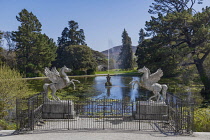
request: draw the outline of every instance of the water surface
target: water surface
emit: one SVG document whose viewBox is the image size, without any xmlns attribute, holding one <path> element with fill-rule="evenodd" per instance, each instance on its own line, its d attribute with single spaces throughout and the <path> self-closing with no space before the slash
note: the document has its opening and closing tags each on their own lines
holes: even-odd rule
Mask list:
<svg viewBox="0 0 210 140">
<path fill-rule="evenodd" d="M 75 79 L 80 81 L 82 83 L 76 83 L 75 81 L 76 89 L 76 90 L 73 89 L 73 85 L 72 85 L 60 91 L 56 91 L 56 95 L 61 97 L 66 98 L 71 95 L 79 97 L 88 97 L 96 99 L 108 98 L 109 99 L 115 99 L 132 100 L 136 100 L 140 98 L 142 99 L 140 100 L 146 100 L 147 97 L 152 95 L 151 92 L 145 90 L 141 88 L 137 85 L 133 86 L 129 84 L 132 81 L 139 81 L 140 79 L 139 77 L 135 76 L 111 76 L 111 80 L 112 86 L 104 86 L 107 81 L 106 76 L 102 76 L 88 77 L 80 76 L 82 77 L 70 77 L 70 79 Z M 43 91 L 42 87 L 44 83 L 49 82 L 51 82 L 44 79 L 38 80 L 27 80 L 30 84 L 30 88 L 34 88 L 37 92 L 41 92 Z"/>
</svg>

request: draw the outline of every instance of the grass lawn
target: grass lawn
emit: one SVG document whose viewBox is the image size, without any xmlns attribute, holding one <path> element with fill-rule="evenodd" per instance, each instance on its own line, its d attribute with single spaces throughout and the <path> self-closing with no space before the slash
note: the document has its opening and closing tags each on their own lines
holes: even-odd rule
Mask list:
<svg viewBox="0 0 210 140">
<path fill-rule="evenodd" d="M 98 74 L 108 74 L 115 75 L 119 74 L 128 75 L 138 75 L 140 74 L 136 71 L 138 70 L 129 70 L 129 71 L 117 69 L 111 69 L 113 70 L 105 71 L 99 71 L 95 72 L 96 76 Z"/>
</svg>

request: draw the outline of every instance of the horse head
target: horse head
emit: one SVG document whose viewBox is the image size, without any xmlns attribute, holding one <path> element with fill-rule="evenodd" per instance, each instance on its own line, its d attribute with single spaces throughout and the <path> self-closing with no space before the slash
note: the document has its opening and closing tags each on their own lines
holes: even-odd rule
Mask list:
<svg viewBox="0 0 210 140">
<path fill-rule="evenodd" d="M 149 69 L 144 66 L 143 68 L 139 69 L 138 68 L 138 73 L 144 73 L 142 77 L 141 78 L 140 82 L 143 83 L 141 82 L 146 82 L 144 81 L 148 79 L 148 74 L 149 74 L 148 70 Z"/>
<path fill-rule="evenodd" d="M 62 68 L 64 72 L 71 72 L 72 70 L 71 69 L 66 67 L 65 65 L 63 68 L 62 66 Z"/>
<path fill-rule="evenodd" d="M 139 69 L 138 68 L 138 73 L 144 73 L 148 72 L 148 69 L 144 66 L 143 68 Z"/>
</svg>

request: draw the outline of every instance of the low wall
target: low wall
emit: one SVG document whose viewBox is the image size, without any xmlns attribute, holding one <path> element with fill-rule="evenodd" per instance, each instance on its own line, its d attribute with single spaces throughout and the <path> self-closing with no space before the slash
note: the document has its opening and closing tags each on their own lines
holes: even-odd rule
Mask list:
<svg viewBox="0 0 210 140">
<path fill-rule="evenodd" d="M 59 101 L 50 101 L 44 102 L 43 107 L 42 114 L 42 118 L 45 119 L 65 119 L 70 118 L 68 119 L 73 119 L 75 115 L 74 106 L 74 105 L 73 101 L 68 101 L 63 100 Z"/>
<path fill-rule="evenodd" d="M 134 115 L 135 119 L 146 120 L 167 120 L 168 118 L 168 107 L 165 103 L 159 102 L 140 101 L 138 101 L 136 105 L 136 111 Z"/>
</svg>

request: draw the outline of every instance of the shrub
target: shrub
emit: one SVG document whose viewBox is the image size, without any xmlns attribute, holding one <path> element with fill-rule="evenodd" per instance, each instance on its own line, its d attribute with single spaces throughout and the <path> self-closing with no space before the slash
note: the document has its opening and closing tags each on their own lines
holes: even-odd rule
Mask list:
<svg viewBox="0 0 210 140">
<path fill-rule="evenodd" d="M 24 97 L 28 95 L 28 88 L 26 82 L 16 70 L 13 70 L 8 67 L 3 65 L 4 66 L 0 66 L 0 95 L 1 99 L 0 106 L 0 119 L 10 119 L 12 118 L 7 118 L 9 112 L 13 111 L 15 110 L 16 102 L 16 98 L 20 98 Z"/>
<path fill-rule="evenodd" d="M 200 132 L 210 132 L 210 108 L 199 108 L 195 110 L 194 115 L 194 125 L 195 131 Z"/>
<path fill-rule="evenodd" d="M 88 69 L 87 71 L 87 75 L 94 75 L 95 73 L 96 72 L 92 69 Z"/>
<path fill-rule="evenodd" d="M 76 75 L 86 75 L 86 72 L 84 71 L 75 70 L 71 72 L 73 73 L 71 74 Z"/>
<path fill-rule="evenodd" d="M 16 124 L 13 122 L 9 122 L 4 120 L 0 120 L 0 131 L 1 129 L 6 130 L 15 130 L 16 128 Z"/>
</svg>

